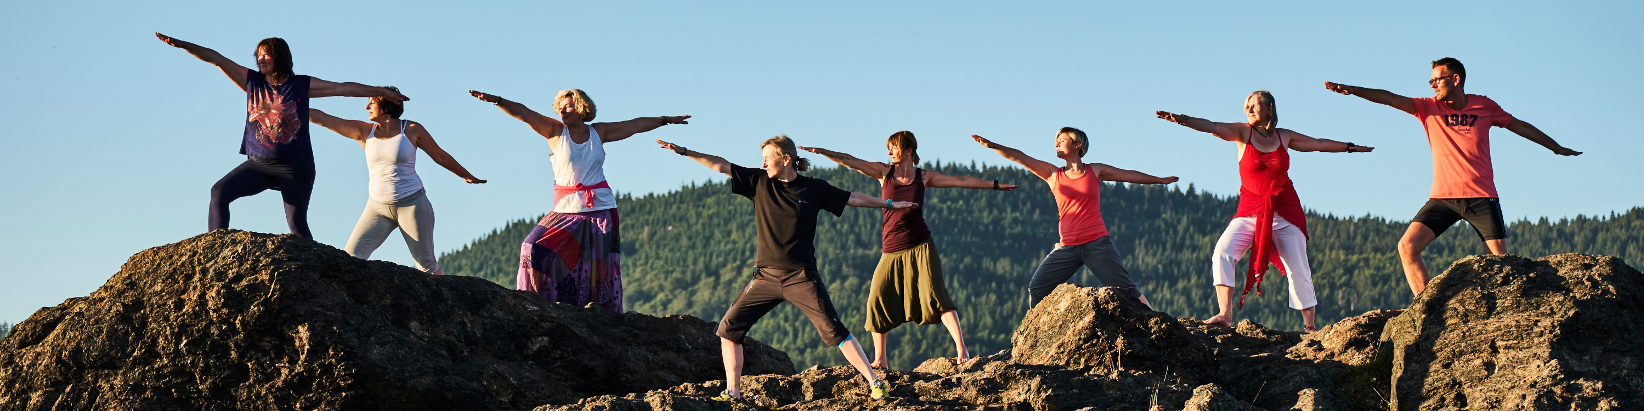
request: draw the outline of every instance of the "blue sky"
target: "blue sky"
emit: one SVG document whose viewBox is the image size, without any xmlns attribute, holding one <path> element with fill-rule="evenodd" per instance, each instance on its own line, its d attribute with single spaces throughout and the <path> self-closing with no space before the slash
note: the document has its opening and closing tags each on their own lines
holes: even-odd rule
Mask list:
<svg viewBox="0 0 1644 411">
<path fill-rule="evenodd" d="M 599 120 L 693 114 L 690 125 L 671 126 L 608 146 L 607 175 L 612 186 L 629 193 L 665 192 L 687 182 L 721 177 L 654 146 L 659 137 L 751 167 L 759 164 L 757 143 L 774 134 L 872 159 L 883 158 L 883 140 L 898 129 L 916 133 L 924 159 L 995 164 L 1007 162 L 967 138 L 975 133 L 1050 160 L 1053 134 L 1062 125 L 1083 128 L 1094 138 L 1089 161 L 1183 178 L 1180 184 L 1227 195 L 1236 192 L 1235 146 L 1152 117 L 1161 109 L 1222 121 L 1241 121 L 1241 99 L 1254 89 L 1274 92 L 1283 128 L 1378 148 L 1371 154 L 1306 153 L 1295 156 L 1292 172 L 1305 206 L 1328 213 L 1408 219 L 1425 201 L 1431 177 L 1430 155 L 1418 122 L 1400 111 L 1322 89 L 1325 80 L 1426 97 L 1429 61 L 1450 55 L 1468 64 L 1468 92 L 1485 95 L 1585 156 L 1562 158 L 1501 128 L 1492 132 L 1497 183 L 1509 219 L 1605 214 L 1644 205 L 1636 182 L 1643 145 L 1630 123 L 1644 107 L 1638 96 L 1644 2 L 1396 2 L 1123 3 L 827 2 L 577 2 L 296 2 L 269 3 L 177 2 L 148 6 L 119 2 L 9 2 L 0 19 L 0 136 L 6 147 L 0 182 L 0 321 L 20 322 L 37 309 L 94 291 L 133 253 L 204 232 L 209 187 L 236 164 L 245 95 L 213 67 L 154 39 L 156 31 L 217 50 L 248 67 L 256 41 L 275 35 L 291 42 L 297 72 L 328 80 L 399 86 L 411 99 L 404 117 L 424 123 L 443 147 L 488 185 L 466 185 L 424 157 L 420 171 L 438 215 L 437 246 L 455 249 L 505 222 L 546 212 L 552 199 L 548 145 L 523 124 L 466 95 L 468 88 L 491 92 L 547 112 L 555 90 L 581 87 L 600 105 Z M 342 245 L 364 206 L 366 175 L 359 145 L 317 127 L 312 134 L 319 175 L 309 217 L 317 241 Z M 263 232 L 286 232 L 276 192 L 234 202 L 232 227 Z M 344 118 L 363 119 L 365 98 L 324 98 L 312 105 Z M 402 242 L 391 238 L 373 258 L 411 264 Z"/>
</svg>

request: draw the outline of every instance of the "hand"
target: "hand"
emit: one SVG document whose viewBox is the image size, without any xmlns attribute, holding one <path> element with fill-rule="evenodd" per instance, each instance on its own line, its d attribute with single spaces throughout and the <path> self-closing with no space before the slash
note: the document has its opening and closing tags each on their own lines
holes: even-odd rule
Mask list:
<svg viewBox="0 0 1644 411">
<path fill-rule="evenodd" d="M 672 143 L 665 142 L 661 140 L 656 140 L 660 145 L 661 148 L 667 149 L 674 152 L 675 154 L 684 155 L 688 150 L 681 146 L 676 145 Z"/>
<path fill-rule="evenodd" d="M 989 140 L 980 136 L 974 134 L 970 136 L 976 141 L 985 147 L 991 149 L 995 149 L 995 144 Z"/>
<path fill-rule="evenodd" d="M 1374 150 L 1374 147 L 1362 146 L 1358 146 L 1356 145 L 1353 147 L 1355 152 L 1370 152 Z"/>
<path fill-rule="evenodd" d="M 1179 115 L 1163 111 L 1156 111 L 1156 115 L 1158 118 L 1167 120 L 1180 125 L 1185 125 L 1187 115 Z"/>
<path fill-rule="evenodd" d="M 1582 152 L 1575 151 L 1571 149 L 1564 147 L 1560 146 L 1552 150 L 1556 154 L 1566 156 L 1577 156 L 1582 154 Z"/>
<path fill-rule="evenodd" d="M 1178 177 L 1174 176 L 1170 176 L 1166 177 L 1163 177 L 1164 183 L 1161 184 L 1171 184 L 1175 183 L 1180 180 L 1179 179 Z"/>
<path fill-rule="evenodd" d="M 398 102 L 404 102 L 410 99 L 396 90 L 391 88 L 383 87 L 379 87 L 384 94 L 380 97 Z"/>
<path fill-rule="evenodd" d="M 474 178 L 464 178 L 464 182 L 471 184 L 483 184 L 487 182 L 487 180 L 485 180 Z"/>
<path fill-rule="evenodd" d="M 473 90 L 469 90 L 469 93 L 473 96 L 483 101 L 494 104 L 498 104 L 503 99 L 498 96 L 484 93 Z"/>
<path fill-rule="evenodd" d="M 689 122 L 685 120 L 691 117 L 692 116 L 688 115 L 683 116 L 662 116 L 661 118 L 664 124 L 687 124 Z"/>
<path fill-rule="evenodd" d="M 1336 92 L 1343 95 L 1352 95 L 1351 91 L 1350 91 L 1346 85 L 1339 84 L 1326 81 L 1324 85 L 1328 90 Z"/>
<path fill-rule="evenodd" d="M 820 148 L 814 147 L 796 146 L 797 149 L 813 153 L 820 154 L 825 154 L 822 152 L 827 150 Z"/>
<path fill-rule="evenodd" d="M 175 47 L 182 47 L 178 44 L 178 40 L 168 36 L 155 32 L 155 36 L 160 40 L 168 45 Z"/>
<path fill-rule="evenodd" d="M 917 203 L 901 201 L 893 201 L 891 209 L 906 209 L 911 208 L 918 207 Z"/>
<path fill-rule="evenodd" d="M 1018 185 L 1010 184 L 998 184 L 998 188 L 995 190 L 1002 191 L 1009 191 L 1019 187 Z"/>
</svg>

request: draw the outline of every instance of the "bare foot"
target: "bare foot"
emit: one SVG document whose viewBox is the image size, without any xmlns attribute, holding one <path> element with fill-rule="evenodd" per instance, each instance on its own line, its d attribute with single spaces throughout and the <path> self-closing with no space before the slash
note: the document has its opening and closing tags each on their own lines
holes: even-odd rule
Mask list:
<svg viewBox="0 0 1644 411">
<path fill-rule="evenodd" d="M 973 358 L 975 357 L 963 356 L 953 358 L 953 366 L 961 366 L 975 359 Z"/>
<path fill-rule="evenodd" d="M 1305 331 L 1307 334 L 1311 334 L 1317 332 L 1317 329 L 1315 325 L 1306 325 L 1305 327 Z"/>
<path fill-rule="evenodd" d="M 1227 314 L 1219 314 L 1208 319 L 1202 321 L 1203 324 L 1208 325 L 1219 325 L 1225 327 L 1232 327 L 1231 316 Z"/>
<path fill-rule="evenodd" d="M 869 364 L 871 368 L 884 369 L 888 369 L 887 361 L 882 358 L 877 358 Z"/>
</svg>

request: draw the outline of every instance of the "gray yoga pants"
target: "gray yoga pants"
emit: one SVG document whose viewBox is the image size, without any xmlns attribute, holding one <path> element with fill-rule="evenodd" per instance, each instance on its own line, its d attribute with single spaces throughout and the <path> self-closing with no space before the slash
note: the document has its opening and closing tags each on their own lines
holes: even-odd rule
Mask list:
<svg viewBox="0 0 1644 411">
<path fill-rule="evenodd" d="M 381 246 L 395 227 L 399 229 L 419 270 L 429 273 L 439 272 L 432 236 L 435 220 L 433 208 L 422 190 L 395 201 L 380 201 L 368 198 L 364 211 L 343 250 L 360 259 L 368 259 L 374 250 Z"/>
<path fill-rule="evenodd" d="M 1129 274 L 1121 265 L 1117 249 L 1106 235 L 1090 242 L 1072 246 L 1059 245 L 1044 258 L 1035 271 L 1029 285 L 1030 309 L 1035 306 L 1056 288 L 1077 273 L 1081 266 L 1089 268 L 1103 286 L 1117 287 L 1131 298 L 1140 298 L 1142 294 L 1132 280 Z"/>
</svg>

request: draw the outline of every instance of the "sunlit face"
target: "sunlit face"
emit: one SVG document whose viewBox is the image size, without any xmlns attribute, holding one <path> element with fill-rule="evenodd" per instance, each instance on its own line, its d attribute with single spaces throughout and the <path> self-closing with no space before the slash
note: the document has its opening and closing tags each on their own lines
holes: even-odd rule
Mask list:
<svg viewBox="0 0 1644 411">
<path fill-rule="evenodd" d="M 1431 76 L 1429 81 L 1430 87 L 1435 91 L 1435 98 L 1446 100 L 1460 84 L 1460 77 L 1451 73 L 1447 66 L 1439 66 L 1432 69 Z"/>
<path fill-rule="evenodd" d="M 763 160 L 761 165 L 767 172 L 768 177 L 775 179 L 785 170 L 790 167 L 792 161 L 791 157 L 785 154 L 774 144 L 767 144 L 761 148 Z"/>
<path fill-rule="evenodd" d="M 899 145 L 894 142 L 887 142 L 887 153 L 893 163 L 902 163 L 908 158 Z"/>
<path fill-rule="evenodd" d="M 378 99 L 374 98 L 370 98 L 365 108 L 368 114 L 368 118 L 374 121 L 379 121 L 387 119 L 389 117 L 386 113 L 386 110 L 382 109 L 379 104 Z"/>
<path fill-rule="evenodd" d="M 256 65 L 257 65 L 259 72 L 267 74 L 275 72 L 275 61 L 273 57 L 268 51 L 266 46 L 259 46 L 255 52 Z"/>
<path fill-rule="evenodd" d="M 570 98 L 565 98 L 555 102 L 554 108 L 559 114 L 563 122 L 577 124 L 582 123 L 582 118 L 580 112 L 576 111 L 575 106 Z"/>
<path fill-rule="evenodd" d="M 1244 105 L 1244 110 L 1247 117 L 1247 123 L 1255 125 L 1266 125 L 1271 120 L 1273 115 L 1266 104 L 1262 104 L 1262 98 L 1258 95 L 1253 94 L 1248 97 Z"/>
<path fill-rule="evenodd" d="M 1070 133 L 1060 133 L 1056 136 L 1055 147 L 1058 157 L 1063 158 L 1075 158 L 1082 157 L 1079 153 L 1080 146 L 1075 136 Z"/>
</svg>

